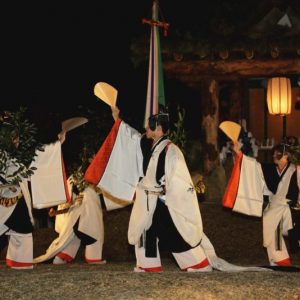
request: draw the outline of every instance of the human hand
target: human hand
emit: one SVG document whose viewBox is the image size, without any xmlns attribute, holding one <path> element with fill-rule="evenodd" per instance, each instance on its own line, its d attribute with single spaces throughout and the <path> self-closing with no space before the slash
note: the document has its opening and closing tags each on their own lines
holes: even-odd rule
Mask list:
<svg viewBox="0 0 300 300">
<path fill-rule="evenodd" d="M 241 151 L 242 144 L 238 141 L 233 141 L 233 143 L 232 147 L 233 151 L 237 154 L 239 154 Z"/>
<path fill-rule="evenodd" d="M 48 210 L 48 214 L 51 218 L 52 217 L 56 216 L 56 210 L 54 208 L 50 208 L 49 212 Z"/>
<path fill-rule="evenodd" d="M 58 134 L 58 138 L 61 143 L 62 144 L 63 144 L 66 138 L 66 131 L 63 131 Z"/>
<path fill-rule="evenodd" d="M 116 106 L 112 107 L 114 106 L 111 107 L 112 113 L 112 115 L 115 121 L 119 118 L 119 115 L 120 111 L 118 107 Z"/>
</svg>

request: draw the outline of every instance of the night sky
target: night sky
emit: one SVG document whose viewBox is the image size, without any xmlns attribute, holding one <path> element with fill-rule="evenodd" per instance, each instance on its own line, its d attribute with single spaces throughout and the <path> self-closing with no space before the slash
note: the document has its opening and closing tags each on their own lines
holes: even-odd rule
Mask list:
<svg viewBox="0 0 300 300">
<path fill-rule="evenodd" d="M 133 66 L 130 55 L 130 44 L 133 37 L 143 35 L 150 35 L 150 26 L 142 24 L 142 18 L 151 18 L 152 0 L 127 1 L 119 1 L 115 4 L 110 1 L 86 1 L 67 3 L 63 1 L 56 3 L 52 1 L 30 1 L 8 2 L 1 9 L 0 23 L 1 27 L 1 51 L 0 70 L 1 74 L 0 105 L 0 110 L 15 110 L 22 106 L 28 107 L 33 122 L 39 127 L 51 128 L 56 115 L 63 119 L 74 116 L 78 116 L 78 106 L 92 106 L 100 109 L 109 110 L 110 109 L 93 95 L 93 87 L 97 82 L 102 81 L 108 82 L 118 89 L 118 105 L 128 118 L 137 119 L 136 114 L 140 115 L 137 122 L 142 122 L 146 96 L 147 82 L 147 66 L 137 71 Z M 193 6 L 185 7 L 181 16 L 178 12 L 179 4 L 174 4 L 169 0 L 160 0 L 161 15 L 170 23 L 174 23 L 178 26 L 185 24 L 187 19 L 193 20 Z"/>
<path fill-rule="evenodd" d="M 150 27 L 142 24 L 142 18 L 151 18 L 152 0 L 116 1 L 43 1 L 8 1 L 2 5 L 0 14 L 1 40 L 0 73 L 1 71 L 0 109 L 15 109 L 22 105 L 30 107 L 35 118 L 46 123 L 48 114 L 58 113 L 67 117 L 76 115 L 76 108 L 79 104 L 86 106 L 100 102 L 93 94 L 93 87 L 97 82 L 102 81 L 108 82 L 118 89 L 118 105 L 128 115 L 143 114 L 146 96 L 147 76 L 147 67 L 138 71 L 133 68 L 130 55 L 130 44 L 133 37 L 141 35 L 150 35 Z M 249 9 L 249 5 L 259 4 L 267 1 L 246 1 L 242 3 L 232 0 L 212 0 L 208 2 L 193 0 L 182 1 L 166 0 L 160 0 L 161 15 L 170 23 L 170 33 L 178 29 L 191 29 L 195 27 L 201 28 L 204 32 L 210 24 L 211 14 L 221 5 L 244 6 L 242 14 L 234 14 L 234 18 L 243 18 Z M 166 93 L 167 102 L 170 94 Z"/>
<path fill-rule="evenodd" d="M 93 85 L 99 81 L 106 81 L 118 87 L 125 87 L 132 74 L 129 52 L 129 48 L 131 37 L 143 28 L 140 20 L 144 15 L 144 7 L 137 7 L 129 13 L 130 9 L 123 5 L 116 7 L 101 1 L 94 5 L 85 3 L 57 4 L 50 2 L 46 5 L 43 0 L 36 3 L 28 1 L 6 7 L 1 13 L 1 53 L 1 71 L 2 75 L 1 94 L 1 107 L 24 104 L 28 105 L 49 106 L 49 102 L 65 106 L 66 102 L 83 103 L 88 99 L 93 98 Z M 151 1 L 148 1 L 150 6 L 147 11 L 151 12 Z"/>
<path fill-rule="evenodd" d="M 146 93 L 146 82 L 142 82 L 141 74 L 136 74 L 131 62 L 130 53 L 130 44 L 132 37 L 142 34 L 150 34 L 150 26 L 142 24 L 142 18 L 151 18 L 152 0 L 137 0 L 133 1 L 119 1 L 115 3 L 111 1 L 71 1 L 58 1 L 33 1 L 7 2 L 1 10 L 0 22 L 1 28 L 1 65 L 0 69 L 2 81 L 0 94 L 1 104 L 1 109 L 12 108 L 21 104 L 38 106 L 42 109 L 58 104 L 65 107 L 67 102 L 78 103 L 83 103 L 94 100 L 93 89 L 96 82 L 105 81 L 115 86 L 119 91 L 119 101 L 131 99 L 130 102 L 144 101 Z M 168 0 L 160 0 L 161 12 L 166 21 L 170 22 L 173 29 L 195 21 L 198 17 L 194 8 L 197 1 L 189 1 L 184 5 Z M 142 94 L 143 88 L 144 99 L 137 100 Z"/>
</svg>

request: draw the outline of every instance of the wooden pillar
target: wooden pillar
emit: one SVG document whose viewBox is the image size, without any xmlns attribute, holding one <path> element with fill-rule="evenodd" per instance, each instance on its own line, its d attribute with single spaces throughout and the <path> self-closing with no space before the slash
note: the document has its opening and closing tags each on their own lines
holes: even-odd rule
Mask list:
<svg viewBox="0 0 300 300">
<path fill-rule="evenodd" d="M 228 121 L 238 122 L 242 119 L 243 115 L 242 108 L 243 100 L 245 99 L 245 95 L 243 93 L 243 88 L 241 80 L 236 79 L 231 81 L 225 80 L 219 81 L 219 102 L 220 106 L 219 109 L 220 117 L 220 122 L 224 121 Z"/>
<path fill-rule="evenodd" d="M 212 79 L 204 79 L 202 82 L 202 115 L 203 113 L 202 122 L 203 149 L 204 169 L 204 173 L 209 174 L 213 170 L 219 165 L 218 135 L 219 115 L 218 84 L 216 80 Z"/>
<path fill-rule="evenodd" d="M 240 80 L 236 80 L 231 83 L 229 93 L 229 101 L 230 113 L 229 111 L 230 117 L 230 121 L 238 122 L 242 117 L 242 103 L 243 97 L 242 84 Z"/>
</svg>

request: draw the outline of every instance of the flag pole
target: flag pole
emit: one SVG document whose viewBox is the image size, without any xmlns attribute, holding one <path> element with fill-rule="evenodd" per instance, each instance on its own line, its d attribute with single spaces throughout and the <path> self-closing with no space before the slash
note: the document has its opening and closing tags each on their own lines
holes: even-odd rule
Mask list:
<svg viewBox="0 0 300 300">
<path fill-rule="evenodd" d="M 162 28 L 165 36 L 167 35 L 169 24 L 163 21 L 160 21 L 158 16 L 159 10 L 159 0 L 154 0 L 152 8 L 152 19 L 143 19 L 143 24 L 147 24 L 151 26 L 150 41 L 149 56 L 148 79 L 147 89 L 146 104 L 144 121 L 144 125 L 146 127 L 149 116 L 159 113 L 159 105 L 165 106 L 165 101 L 164 84 L 162 62 L 160 44 L 160 40 L 159 29 Z"/>
</svg>

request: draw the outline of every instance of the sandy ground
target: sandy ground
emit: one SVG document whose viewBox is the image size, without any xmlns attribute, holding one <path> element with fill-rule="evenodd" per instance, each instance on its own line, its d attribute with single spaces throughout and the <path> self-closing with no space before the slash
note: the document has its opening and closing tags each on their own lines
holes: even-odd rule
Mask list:
<svg viewBox="0 0 300 300">
<path fill-rule="evenodd" d="M 86 265 L 83 260 L 83 249 L 81 248 L 74 263 L 61 266 L 54 266 L 49 262 L 37 265 L 31 270 L 18 271 L 6 268 L 4 260 L 6 249 L 2 250 L 0 254 L 0 299 L 144 299 L 300 299 L 300 272 L 280 272 L 276 271 L 228 273 L 216 271 L 209 273 L 187 273 L 179 270 L 175 262 L 170 255 L 162 253 L 163 272 L 158 274 L 133 273 L 135 262 L 133 247 L 127 243 L 127 226 L 131 207 L 120 210 L 104 213 L 105 237 L 103 256 L 107 261 L 107 265 Z M 200 205 L 204 226 L 204 230 L 214 245 L 217 253 L 221 257 L 232 263 L 244 266 L 262 266 L 268 264 L 266 253 L 262 245 L 261 219 L 257 218 L 251 218 L 235 214 L 227 210 L 222 209 L 218 203 L 204 203 Z M 42 254 L 57 235 L 52 228 L 39 228 L 34 231 L 34 256 Z M 299 265 L 297 257 L 293 256 L 294 265 Z"/>
<path fill-rule="evenodd" d="M 0 285 L 1 299 L 132 299 L 300 299 L 300 272 L 294 273 L 272 271 L 266 272 L 249 272 L 229 273 L 214 271 L 210 273 L 188 273 L 178 270 L 175 262 L 169 259 L 163 259 L 164 272 L 158 274 L 140 273 L 132 273 L 134 262 L 109 262 L 105 265 L 87 265 L 81 262 L 60 266 L 55 266 L 51 264 L 39 264 L 32 270 L 17 271 L 2 267 L 0 271 L 1 280 Z"/>
</svg>

